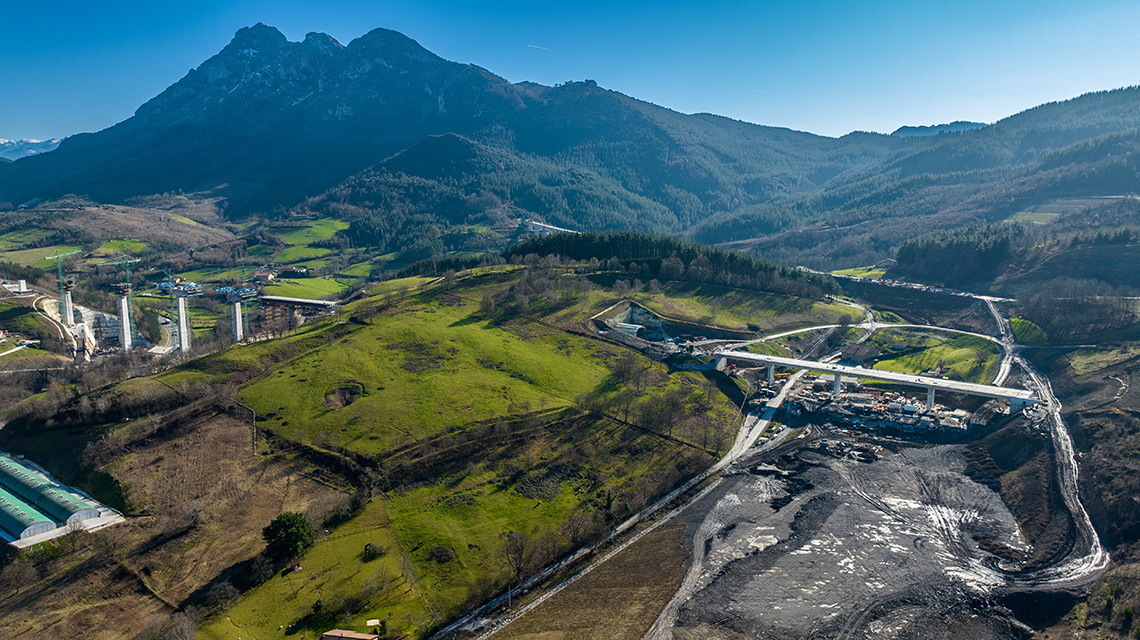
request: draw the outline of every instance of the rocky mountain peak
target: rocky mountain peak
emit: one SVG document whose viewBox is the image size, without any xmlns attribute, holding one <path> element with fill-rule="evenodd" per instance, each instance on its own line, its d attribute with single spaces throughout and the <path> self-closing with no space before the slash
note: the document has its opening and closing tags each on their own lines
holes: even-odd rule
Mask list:
<svg viewBox="0 0 1140 640">
<path fill-rule="evenodd" d="M 273 27 L 260 22 L 255 25 L 239 29 L 225 50 L 239 50 L 251 49 L 255 50 L 266 49 L 282 49 L 289 46 L 288 40 L 280 31 Z"/>
<path fill-rule="evenodd" d="M 329 55 L 336 55 L 345 47 L 334 38 L 324 33 L 312 32 L 308 32 L 301 46 Z"/>
</svg>

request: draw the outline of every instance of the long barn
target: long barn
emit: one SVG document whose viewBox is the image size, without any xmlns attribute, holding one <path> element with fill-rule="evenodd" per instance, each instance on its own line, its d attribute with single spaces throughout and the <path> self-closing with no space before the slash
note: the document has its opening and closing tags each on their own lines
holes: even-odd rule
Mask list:
<svg viewBox="0 0 1140 640">
<path fill-rule="evenodd" d="M 21 460 L 12 457 L 6 454 L 0 454 L 0 537 L 11 543 L 37 538 L 47 539 L 68 532 L 70 525 L 82 526 L 91 521 L 115 514 L 98 503 L 58 483 L 39 470 Z"/>
</svg>

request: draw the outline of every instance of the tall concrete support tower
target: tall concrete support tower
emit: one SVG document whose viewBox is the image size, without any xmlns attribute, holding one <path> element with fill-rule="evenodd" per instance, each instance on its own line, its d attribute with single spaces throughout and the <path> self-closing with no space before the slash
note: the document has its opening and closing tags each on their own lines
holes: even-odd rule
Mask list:
<svg viewBox="0 0 1140 640">
<path fill-rule="evenodd" d="M 125 351 L 132 348 L 132 336 L 130 311 L 131 307 L 130 302 L 129 289 L 123 289 L 121 293 L 119 301 L 120 313 L 120 343 Z"/>
<path fill-rule="evenodd" d="M 75 324 L 74 315 L 74 307 L 72 297 L 72 291 L 75 285 L 74 279 L 68 278 L 61 287 L 62 295 L 60 313 L 62 322 L 67 328 Z"/>
<path fill-rule="evenodd" d="M 181 295 L 177 297 L 177 323 L 178 329 L 177 333 L 180 352 L 184 354 L 189 352 L 190 348 L 190 319 L 187 307 L 186 297 Z"/>
<path fill-rule="evenodd" d="M 233 333 L 235 342 L 241 342 L 244 337 L 244 329 L 242 303 L 240 299 L 233 302 Z"/>
</svg>

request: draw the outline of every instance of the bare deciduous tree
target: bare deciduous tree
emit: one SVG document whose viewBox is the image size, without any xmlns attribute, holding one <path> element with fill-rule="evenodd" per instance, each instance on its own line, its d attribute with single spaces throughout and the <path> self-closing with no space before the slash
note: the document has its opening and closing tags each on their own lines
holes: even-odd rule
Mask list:
<svg viewBox="0 0 1140 640">
<path fill-rule="evenodd" d="M 524 532 L 508 531 L 501 534 L 500 555 L 515 580 L 519 580 L 529 572 L 535 558 L 536 545 L 530 536 Z"/>
</svg>

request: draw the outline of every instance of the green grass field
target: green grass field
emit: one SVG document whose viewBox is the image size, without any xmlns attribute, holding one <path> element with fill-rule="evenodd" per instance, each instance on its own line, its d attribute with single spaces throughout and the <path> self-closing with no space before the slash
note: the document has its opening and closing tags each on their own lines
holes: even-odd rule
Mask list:
<svg viewBox="0 0 1140 640">
<path fill-rule="evenodd" d="M 489 450 L 482 458 L 430 485 L 394 495 L 391 499 L 394 528 L 409 548 L 420 547 L 411 553 L 423 585 L 444 615 L 459 613 L 466 598 L 475 590 L 488 569 L 498 572 L 507 569 L 497 554 L 503 531 L 522 531 L 538 541 L 557 539 L 562 525 L 573 514 L 589 513 L 604 501 L 606 491 L 618 495 L 659 495 L 668 479 L 681 477 L 674 469 L 681 465 L 690 473 L 699 467 L 692 453 L 648 435 L 600 422 L 585 421 L 567 425 L 556 425 L 505 460 L 497 456 L 510 453 L 510 449 Z M 433 562 L 428 553 L 439 546 L 455 551 L 456 559 L 446 563 Z M 511 484 L 503 471 L 518 466 L 523 481 Z M 558 471 L 568 464 L 584 470 L 576 475 L 565 475 Z M 535 481 L 550 482 L 537 493 L 531 493 Z M 624 515 L 625 506 L 619 504 L 617 515 Z M 606 479 L 598 484 L 589 477 Z"/>
<path fill-rule="evenodd" d="M 179 277 L 193 282 L 204 283 L 237 282 L 241 282 L 243 278 L 251 278 L 255 270 L 251 268 L 244 269 L 234 268 L 232 269 L 203 269 L 174 274 Z"/>
<path fill-rule="evenodd" d="M 455 426 L 511 413 L 518 413 L 525 402 L 535 409 L 567 405 L 576 395 L 595 387 L 610 374 L 602 359 L 588 357 L 600 348 L 590 341 L 537 326 L 528 340 L 470 318 L 478 306 L 472 303 L 445 305 L 432 303 L 406 306 L 406 310 L 359 329 L 330 347 L 311 351 L 275 370 L 270 376 L 243 389 L 240 396 L 263 415 L 272 415 L 272 427 L 290 437 L 311 441 L 319 436 L 351 449 L 369 454 Z M 325 405 L 325 397 L 348 384 L 361 384 L 363 396 L 349 406 L 334 411 Z M 570 345 L 566 353 L 559 350 L 560 342 Z"/>
<path fill-rule="evenodd" d="M 662 315 L 689 322 L 714 325 L 732 329 L 745 329 L 750 325 L 759 328 L 762 334 L 817 324 L 834 323 L 839 316 L 856 313 L 855 309 L 836 303 L 815 301 L 789 296 L 731 289 L 715 285 L 672 282 L 663 286 L 660 293 L 631 292 L 627 297 Z"/>
<path fill-rule="evenodd" d="M 297 229 L 286 229 L 282 236 L 287 245 L 276 257 L 275 262 L 282 264 L 292 264 L 311 259 L 318 258 L 334 253 L 330 249 L 311 247 L 313 243 L 329 239 L 338 231 L 348 228 L 349 224 L 339 220 L 325 218 L 315 221 L 306 227 Z"/>
<path fill-rule="evenodd" d="M 1031 321 L 1021 318 L 1015 317 L 1010 319 L 1012 329 L 1018 341 L 1025 344 L 1044 344 L 1048 342 L 1048 337 L 1043 329 Z"/>
<path fill-rule="evenodd" d="M 891 330 L 876 332 L 872 343 L 884 349 L 884 354 L 874 366 L 874 369 L 914 373 L 934 370 L 941 359 L 948 370 L 944 375 L 952 379 L 982 384 L 991 382 L 996 372 L 1000 351 L 996 344 L 988 340 L 971 336 L 915 330 Z"/>
<path fill-rule="evenodd" d="M 348 285 L 332 278 L 299 278 L 295 279 L 279 279 L 264 287 L 264 294 L 269 295 L 313 299 L 322 298 L 326 296 L 339 294 L 348 289 Z"/>
<path fill-rule="evenodd" d="M 862 267 L 838 270 L 831 272 L 838 275 L 844 275 L 874 279 L 882 278 L 886 274 L 887 268 L 877 268 L 873 266 Z"/>
<path fill-rule="evenodd" d="M 515 579 L 502 550 L 507 532 L 525 535 L 533 560 L 522 575 L 572 550 L 706 467 L 733 442 L 743 382 L 714 373 L 672 371 L 638 353 L 582 332 L 585 320 L 622 297 L 562 268 L 524 275 L 519 266 L 501 266 L 443 281 L 419 277 L 388 282 L 334 315 L 304 323 L 293 335 L 228 349 L 189 361 L 153 377 L 133 378 L 98 391 L 109 406 L 140 407 L 149 402 L 176 407 L 186 383 L 239 384 L 235 399 L 257 411 L 257 426 L 274 436 L 258 440 L 263 454 L 298 451 L 313 465 L 303 476 L 348 491 L 358 486 L 373 497 L 361 513 L 330 531 L 299 558 L 301 570 L 280 572 L 204 623 L 199 638 L 315 638 L 332 627 L 364 631 L 367 618 L 382 619 L 390 633 L 422 638 L 442 621 L 501 591 Z M 648 302 L 699 322 L 703 313 L 721 322 L 807 323 L 848 313 L 847 307 L 785 297 L 679 284 L 660 294 L 643 293 Z M 140 411 L 128 422 L 114 422 L 108 429 L 142 429 L 174 415 Z M 191 304 L 194 323 L 212 325 L 218 316 Z M 180 434 L 205 433 L 208 426 L 194 413 Z M 504 287 L 537 285 L 525 305 Z M 361 557 L 365 543 L 382 545 L 388 552 L 373 561 Z M 234 414 L 209 418 L 210 430 L 234 422 Z M 247 411 L 239 412 L 240 447 L 245 451 Z M 499 300 L 496 313 L 479 309 L 487 293 Z M 169 300 L 140 296 L 139 300 L 165 311 Z M 146 498 L 124 494 L 131 509 L 144 509 Z M 232 560 L 203 571 L 207 581 L 232 564 Z M 251 456 L 250 473 L 272 468 Z M 313 611 L 318 599 L 326 603 L 323 612 Z M 106 467 L 131 459 L 131 452 Z"/>
<path fill-rule="evenodd" d="M 335 530 L 300 559 L 304 571 L 276 576 L 201 629 L 201 638 L 308 638 L 331 626 L 307 616 L 318 598 L 367 592 L 366 607 L 336 625 L 363 631 L 363 621 L 375 616 L 413 635 L 506 586 L 509 573 L 500 550 L 505 531 L 520 531 L 531 537 L 536 548 L 558 555 L 572 548 L 561 527 L 574 513 L 599 519 L 611 494 L 612 519 L 621 518 L 713 460 L 696 447 L 709 440 L 713 422 L 732 424 L 737 411 L 716 386 L 707 386 L 702 375 L 680 371 L 669 376 L 664 366 L 633 356 L 649 373 L 636 394 L 648 407 L 665 395 L 681 395 L 693 419 L 669 432 L 696 445 L 689 447 L 603 419 L 592 418 L 576 406 L 585 392 L 614 399 L 624 391 L 610 369 L 622 349 L 529 321 L 490 322 L 478 316 L 480 292 L 497 290 L 506 274 L 494 274 L 420 289 L 386 307 L 384 294 L 348 305 L 346 323 L 327 318 L 307 325 L 295 336 L 236 348 L 194 361 L 159 376 L 168 383 L 218 381 L 251 366 L 269 366 L 268 375 L 244 384 L 237 397 L 257 410 L 260 424 L 289 439 L 344 449 L 376 458 L 389 483 L 403 485 L 387 493 L 387 508 L 376 498 L 361 516 Z M 376 569 L 358 560 L 364 543 L 378 540 L 390 549 Z M 395 584 L 396 599 L 368 585 Z M 582 300 L 577 313 L 588 314 L 589 300 Z M 409 561 L 400 563 L 398 539 Z M 440 560 L 440 548 L 455 556 Z"/>
<path fill-rule="evenodd" d="M 32 307 L 27 305 L 0 304 L 0 329 L 25 335 L 43 328 L 52 326 L 46 320 L 42 319 Z"/>
<path fill-rule="evenodd" d="M 187 217 L 175 214 L 170 214 L 170 217 L 177 221 L 187 225 L 194 226 L 205 226 L 200 223 Z"/>
<path fill-rule="evenodd" d="M 54 245 L 54 246 L 31 249 L 21 249 L 6 251 L 0 251 L 0 261 L 12 262 L 24 266 L 30 266 L 42 269 L 56 269 L 56 263 L 54 259 L 46 259 L 50 256 L 54 256 L 57 252 L 66 253 L 83 249 L 82 245 Z"/>
<path fill-rule="evenodd" d="M 0 252 L 5 252 L 22 249 L 30 243 L 40 240 L 49 234 L 47 231 L 38 229 L 23 229 L 18 231 L 14 231 L 6 234 L 0 235 Z"/>
<path fill-rule="evenodd" d="M 374 269 L 382 265 L 387 261 L 375 259 L 355 264 L 341 270 L 340 274 L 362 278 L 368 277 Z"/>
<path fill-rule="evenodd" d="M 774 342 L 764 342 L 750 345 L 743 350 L 750 353 L 765 355 L 770 355 L 786 357 L 791 357 L 791 351 Z"/>
<path fill-rule="evenodd" d="M 431 624 L 432 616 L 414 572 L 409 572 L 390 524 L 384 499 L 376 498 L 358 515 L 318 541 L 299 558 L 301 570 L 282 572 L 244 596 L 222 616 L 215 616 L 200 628 L 198 637 L 204 640 L 230 640 L 237 637 L 249 640 L 292 638 L 298 640 L 317 640 L 324 631 L 336 628 L 373 632 L 365 626 L 366 619 L 377 618 L 388 621 L 388 628 L 415 635 Z M 337 608 L 338 600 L 348 596 L 362 597 L 366 603 L 362 610 L 349 618 L 313 619 L 313 604 L 322 599 L 328 608 Z M 367 543 L 382 546 L 387 551 L 380 558 L 364 561 L 362 554 Z"/>
<path fill-rule="evenodd" d="M 114 258 L 120 256 L 124 253 L 135 254 L 142 252 L 147 248 L 147 244 L 141 240 L 129 239 L 120 239 L 106 242 L 93 252 L 92 258 Z"/>
<path fill-rule="evenodd" d="M 1038 225 L 1044 225 L 1053 223 L 1062 215 L 1058 213 L 1035 213 L 1022 211 L 1008 219 L 1014 222 L 1029 222 Z"/>
<path fill-rule="evenodd" d="M 438 279 L 436 276 L 414 276 L 412 277 L 390 280 L 379 283 L 369 291 L 369 295 L 377 295 L 391 291 L 410 290 L 418 288 Z"/>
</svg>

